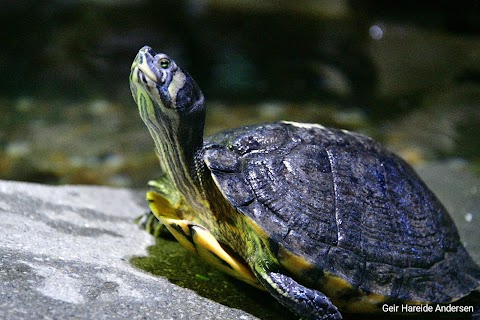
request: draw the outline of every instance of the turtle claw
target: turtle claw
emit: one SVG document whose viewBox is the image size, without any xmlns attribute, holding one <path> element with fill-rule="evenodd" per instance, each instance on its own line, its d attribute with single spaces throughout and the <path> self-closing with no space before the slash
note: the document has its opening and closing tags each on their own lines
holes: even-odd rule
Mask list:
<svg viewBox="0 0 480 320">
<path fill-rule="evenodd" d="M 151 211 L 143 213 L 132 221 L 148 233 L 152 235 L 156 238 L 174 239 L 173 237 L 167 229 L 155 216 Z"/>
</svg>

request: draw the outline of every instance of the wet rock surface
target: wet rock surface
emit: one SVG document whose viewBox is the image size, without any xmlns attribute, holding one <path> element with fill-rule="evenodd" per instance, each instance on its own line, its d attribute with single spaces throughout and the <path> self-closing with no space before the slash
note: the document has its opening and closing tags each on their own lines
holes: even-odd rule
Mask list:
<svg viewBox="0 0 480 320">
<path fill-rule="evenodd" d="M 143 195 L 124 189 L 97 187 L 62 186 L 56 187 L 15 182 L 0 181 L 0 230 L 0 318 L 5 319 L 177 319 L 255 319 L 244 312 L 226 307 L 202 297 L 192 291 L 174 285 L 164 278 L 153 276 L 132 266 L 129 261 L 132 257 L 147 255 L 146 248 L 154 243 L 153 238 L 133 224 L 133 218 L 146 209 L 142 205 Z"/>
</svg>

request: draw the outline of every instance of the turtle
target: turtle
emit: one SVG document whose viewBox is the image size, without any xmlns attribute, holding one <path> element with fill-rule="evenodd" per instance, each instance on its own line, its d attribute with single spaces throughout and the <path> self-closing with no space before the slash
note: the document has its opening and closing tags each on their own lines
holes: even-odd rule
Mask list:
<svg viewBox="0 0 480 320">
<path fill-rule="evenodd" d="M 382 306 L 396 304 L 414 305 L 452 303 L 470 296 L 480 289 L 480 268 L 468 254 L 461 242 L 456 228 L 447 211 L 433 193 L 406 162 L 370 137 L 350 131 L 314 124 L 280 121 L 229 129 L 204 138 L 206 108 L 204 95 L 193 78 L 166 54 L 155 52 L 145 45 L 137 54 L 131 67 L 130 88 L 140 114 L 153 139 L 163 175 L 158 179 L 149 182 L 150 189 L 146 196 L 151 212 L 183 246 L 226 273 L 269 293 L 298 316 L 307 319 L 342 319 L 342 313 L 369 313 L 382 312 Z"/>
</svg>

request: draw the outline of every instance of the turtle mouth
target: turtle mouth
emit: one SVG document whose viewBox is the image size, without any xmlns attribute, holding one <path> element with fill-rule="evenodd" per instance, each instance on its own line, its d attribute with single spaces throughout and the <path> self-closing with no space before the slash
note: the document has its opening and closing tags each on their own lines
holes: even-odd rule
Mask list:
<svg viewBox="0 0 480 320">
<path fill-rule="evenodd" d="M 154 58 L 155 54 L 151 48 L 146 46 L 140 49 L 131 66 L 130 81 L 130 86 L 133 98 L 137 105 L 142 119 L 143 119 L 149 129 L 154 128 L 158 129 L 157 124 L 164 118 L 159 114 L 162 104 L 162 99 L 159 93 L 157 82 L 158 78 L 155 72 Z"/>
<path fill-rule="evenodd" d="M 156 85 L 159 81 L 157 75 L 155 75 L 159 73 L 156 67 L 154 62 L 154 58 L 156 54 L 150 47 L 146 46 L 140 49 L 131 67 L 131 75 L 132 79 L 135 74 L 137 75 L 137 79 L 142 80 L 143 83 L 148 84 L 149 81 L 154 82 Z"/>
</svg>

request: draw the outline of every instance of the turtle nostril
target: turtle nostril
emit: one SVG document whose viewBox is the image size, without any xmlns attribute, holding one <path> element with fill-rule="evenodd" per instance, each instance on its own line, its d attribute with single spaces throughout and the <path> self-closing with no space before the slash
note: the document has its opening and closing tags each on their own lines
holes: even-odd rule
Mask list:
<svg viewBox="0 0 480 320">
<path fill-rule="evenodd" d="M 156 53 L 152 48 L 148 46 L 144 46 L 140 51 L 146 53 L 147 53 L 152 56 L 155 56 L 156 54 Z"/>
</svg>

